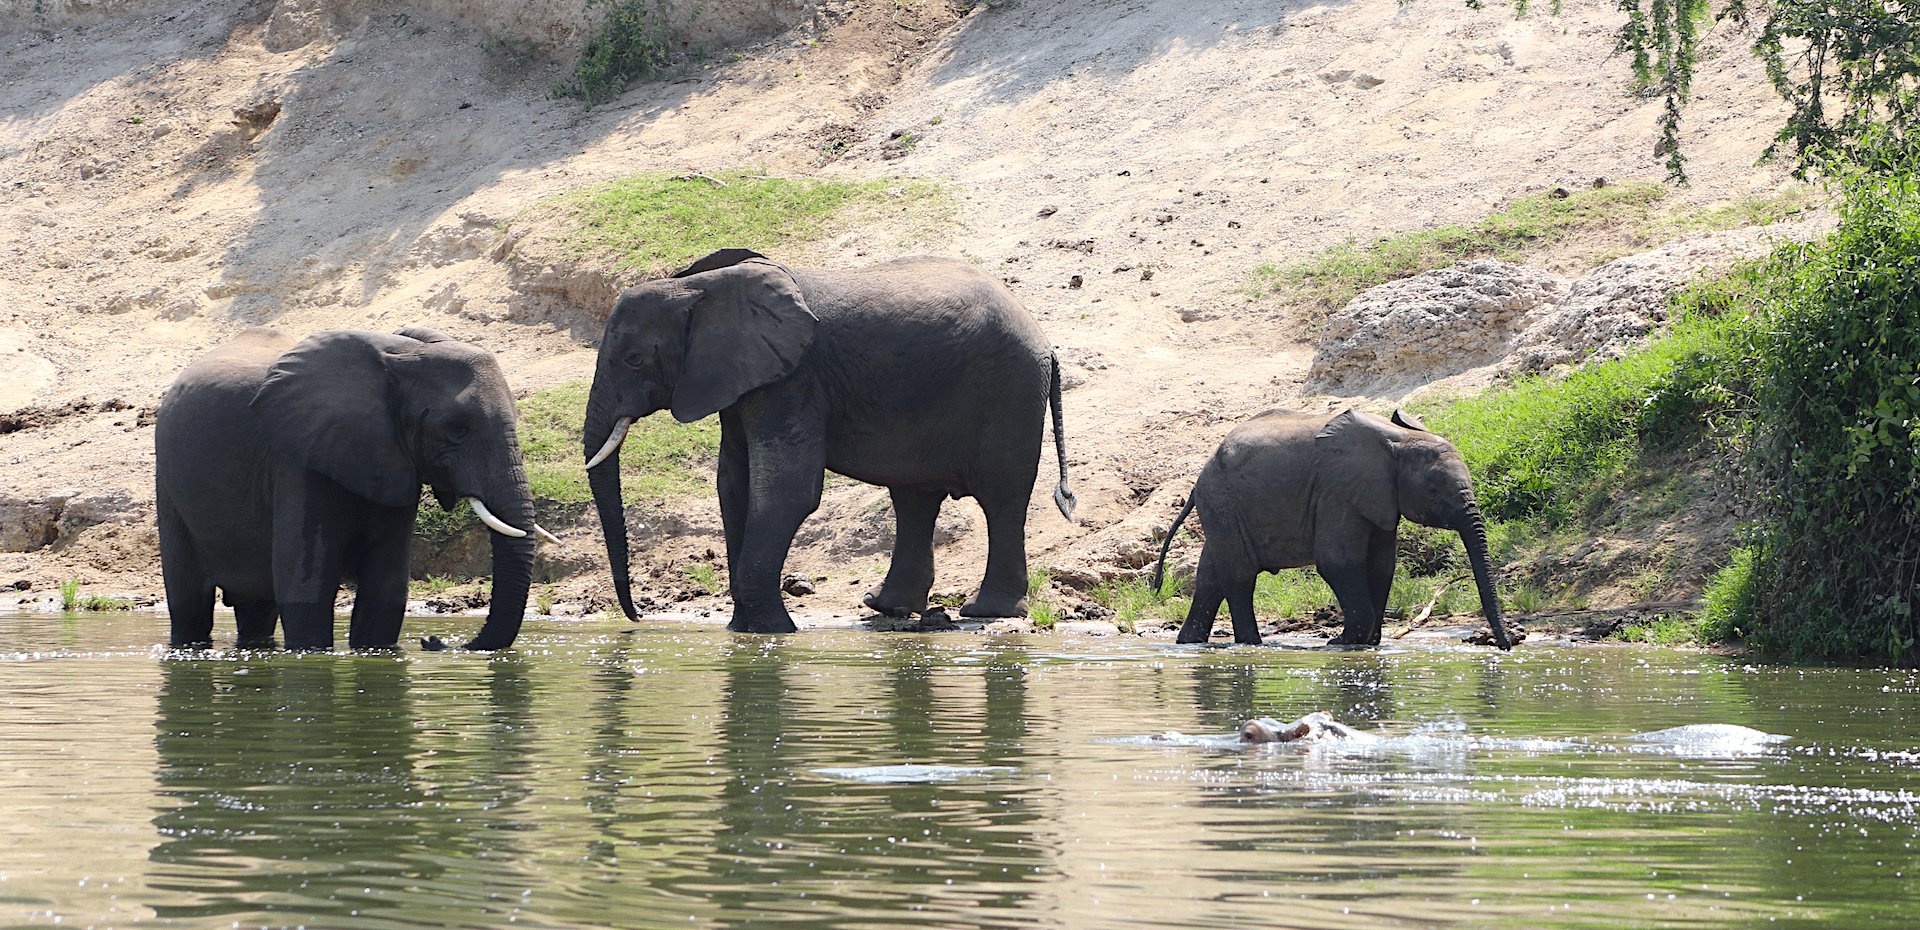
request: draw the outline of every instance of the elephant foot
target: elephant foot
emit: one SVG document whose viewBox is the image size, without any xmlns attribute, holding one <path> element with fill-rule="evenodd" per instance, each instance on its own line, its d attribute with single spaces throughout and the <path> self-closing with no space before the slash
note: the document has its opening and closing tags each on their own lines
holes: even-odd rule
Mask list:
<svg viewBox="0 0 1920 930">
<path fill-rule="evenodd" d="M 730 632 L 760 634 L 780 634 L 796 632 L 797 627 L 782 604 L 775 609 L 769 610 L 745 610 L 736 608 L 727 627 Z"/>
<path fill-rule="evenodd" d="M 1328 641 L 1327 645 L 1341 647 L 1362 648 L 1378 646 L 1378 640 L 1370 642 L 1363 637 L 1351 637 L 1343 633 Z"/>
<path fill-rule="evenodd" d="M 962 605 L 959 612 L 962 617 L 982 617 L 993 618 L 1024 617 L 1028 616 L 1028 602 L 1026 597 L 991 597 L 980 593 Z"/>
<path fill-rule="evenodd" d="M 883 585 L 869 591 L 863 598 L 864 605 L 882 615 L 897 617 L 905 617 L 915 613 L 922 613 L 926 610 L 928 602 L 925 591 L 916 598 L 889 591 Z"/>
</svg>

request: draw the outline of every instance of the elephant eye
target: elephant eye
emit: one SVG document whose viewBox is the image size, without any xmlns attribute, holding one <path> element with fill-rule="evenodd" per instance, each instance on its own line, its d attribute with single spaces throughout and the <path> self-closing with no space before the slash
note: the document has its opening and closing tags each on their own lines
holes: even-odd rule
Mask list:
<svg viewBox="0 0 1920 930">
<path fill-rule="evenodd" d="M 454 443 L 464 443 L 469 437 L 471 432 L 470 427 L 466 420 L 457 418 L 447 422 L 445 426 L 445 433 L 448 440 Z"/>
<path fill-rule="evenodd" d="M 642 368 L 648 360 L 649 354 L 645 351 L 636 349 L 627 353 L 624 357 L 623 361 L 629 368 L 636 369 Z"/>
</svg>

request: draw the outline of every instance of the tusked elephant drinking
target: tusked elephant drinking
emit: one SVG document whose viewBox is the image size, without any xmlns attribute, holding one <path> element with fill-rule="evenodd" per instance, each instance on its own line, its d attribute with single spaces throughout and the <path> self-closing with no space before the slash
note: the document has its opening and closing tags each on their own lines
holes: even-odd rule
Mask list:
<svg viewBox="0 0 1920 930">
<path fill-rule="evenodd" d="M 358 580 L 348 637 L 352 649 L 396 644 L 408 592 L 411 540 L 423 482 L 445 508 L 467 501 L 494 532 L 490 615 L 467 649 L 496 650 L 513 644 L 523 618 L 537 534 L 552 538 L 533 523 L 532 503 L 516 439 L 512 396 L 492 354 L 428 329 L 408 329 L 395 334 L 328 330 L 296 342 L 274 329 L 253 328 L 185 368 L 166 394 L 155 427 L 156 497 L 162 565 L 174 647 L 210 646 L 215 588 L 234 611 L 242 645 L 271 645 L 277 619 L 289 650 L 330 649 L 334 642 L 334 599 L 342 577 Z"/>
<path fill-rule="evenodd" d="M 852 271 L 793 270 L 743 248 L 715 252 L 673 277 L 630 288 L 621 295 L 606 324 L 584 427 L 584 450 L 619 602 L 630 619 L 637 617 L 631 598 L 628 549 L 617 451 L 632 421 L 664 409 L 684 423 L 719 413 L 722 432 L 717 479 L 734 609 L 729 630 L 778 634 L 796 629 L 780 594 L 780 576 L 797 528 L 820 505 L 824 469 L 889 489 L 898 528 L 889 572 L 864 603 L 887 615 L 924 611 L 933 579 L 932 533 L 943 499 L 973 496 L 988 522 L 988 564 L 979 591 L 959 612 L 971 616 L 1021 616 L 1026 610 L 1025 524 L 1050 404 L 1060 471 L 1054 501 L 1070 519 L 1075 499 L 1068 487 L 1057 359 L 1033 317 L 999 281 L 960 261 L 919 256 Z"/>
<path fill-rule="evenodd" d="M 1206 534 L 1190 609 L 1177 640 L 1182 643 L 1206 642 L 1223 598 L 1229 607 L 1236 642 L 1255 645 L 1261 641 L 1253 610 L 1254 584 L 1259 573 L 1313 564 L 1335 594 L 1344 618 L 1344 631 L 1330 642 L 1337 645 L 1378 645 L 1396 562 L 1397 530 L 1402 517 L 1425 526 L 1451 528 L 1461 535 L 1496 646 L 1511 648 L 1489 566 L 1485 530 L 1466 465 L 1456 448 L 1403 411 L 1395 411 L 1392 421 L 1350 410 L 1333 416 L 1272 408 L 1231 430 L 1202 471 L 1186 504 L 1166 536 L 1152 583 L 1159 589 L 1169 546 L 1180 524 L 1198 507 Z"/>
</svg>

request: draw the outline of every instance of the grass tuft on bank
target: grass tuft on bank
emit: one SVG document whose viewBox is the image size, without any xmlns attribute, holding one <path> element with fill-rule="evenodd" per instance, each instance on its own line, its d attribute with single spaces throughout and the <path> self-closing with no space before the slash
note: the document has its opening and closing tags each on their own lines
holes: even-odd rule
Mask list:
<svg viewBox="0 0 1920 930">
<path fill-rule="evenodd" d="M 1408 231 L 1368 242 L 1350 240 L 1297 263 L 1260 265 L 1251 272 L 1250 295 L 1257 297 L 1280 295 L 1333 311 L 1367 288 L 1467 260 L 1486 258 L 1524 262 L 1552 247 L 1589 233 L 1619 229 L 1640 246 L 1664 242 L 1688 233 L 1770 224 L 1810 209 L 1817 199 L 1815 189 L 1798 185 L 1767 196 L 1684 213 L 1663 213 L 1657 208 L 1669 193 L 1667 187 L 1642 180 L 1603 186 L 1521 197 L 1479 222 Z"/>
<path fill-rule="evenodd" d="M 856 181 L 833 178 L 791 180 L 738 169 L 706 175 L 676 175 L 660 172 L 642 173 L 553 198 L 529 210 L 523 217 L 544 228 L 552 224 L 551 247 L 564 259 L 648 279 L 675 273 L 696 259 L 720 248 L 747 248 L 774 256 L 829 236 L 840 228 L 885 217 L 909 216 L 926 224 L 937 223 L 952 210 L 947 193 L 936 182 L 908 179 Z"/>
</svg>

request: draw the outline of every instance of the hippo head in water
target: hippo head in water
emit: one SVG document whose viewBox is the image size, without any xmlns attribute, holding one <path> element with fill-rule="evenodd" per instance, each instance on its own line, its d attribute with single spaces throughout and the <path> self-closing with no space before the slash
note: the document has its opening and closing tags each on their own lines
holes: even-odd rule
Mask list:
<svg viewBox="0 0 1920 930">
<path fill-rule="evenodd" d="M 1312 712 L 1295 721 L 1287 723 L 1264 717 L 1247 721 L 1240 730 L 1240 742 L 1245 743 L 1267 743 L 1331 741 L 1373 741 L 1376 737 L 1342 724 L 1324 712 Z"/>
</svg>

